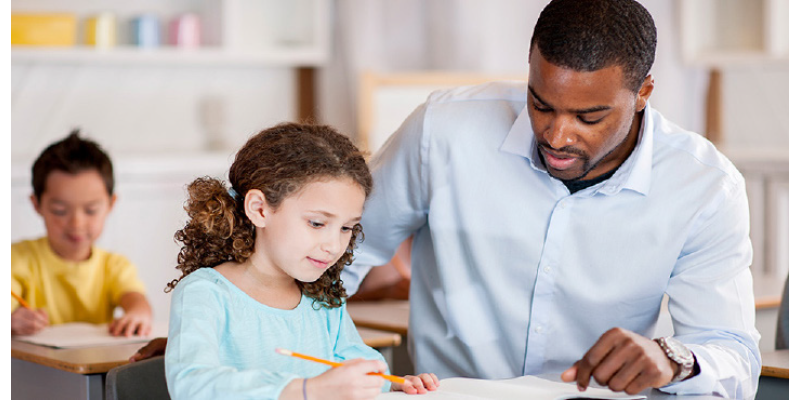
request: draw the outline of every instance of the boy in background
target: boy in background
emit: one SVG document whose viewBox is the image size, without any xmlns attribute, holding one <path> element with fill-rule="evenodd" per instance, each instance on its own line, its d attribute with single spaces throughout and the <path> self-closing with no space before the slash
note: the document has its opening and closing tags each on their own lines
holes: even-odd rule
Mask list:
<svg viewBox="0 0 800 400">
<path fill-rule="evenodd" d="M 105 251 L 94 246 L 103 229 L 104 223 L 115 202 L 113 168 L 108 155 L 93 141 L 80 138 L 76 129 L 67 138 L 52 144 L 42 152 L 32 167 L 32 182 L 34 191 L 31 200 L 36 211 L 44 219 L 47 236 L 34 240 L 20 241 L 11 245 L 11 291 L 20 295 L 31 307 L 22 307 L 16 299 L 11 298 L 11 335 L 27 335 L 37 333 L 46 326 L 70 322 L 109 323 L 109 332 L 114 336 L 146 335 L 150 333 L 152 318 L 151 308 L 146 298 L 144 285 L 137 275 L 135 266 L 123 256 Z M 113 312 L 118 305 L 124 310 L 124 316 L 114 321 Z"/>
</svg>

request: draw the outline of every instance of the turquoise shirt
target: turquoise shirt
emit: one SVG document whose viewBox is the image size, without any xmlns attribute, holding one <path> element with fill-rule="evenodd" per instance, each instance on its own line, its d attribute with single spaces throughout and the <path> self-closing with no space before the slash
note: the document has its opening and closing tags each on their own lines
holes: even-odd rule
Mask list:
<svg viewBox="0 0 800 400">
<path fill-rule="evenodd" d="M 277 399 L 285 386 L 294 379 L 316 376 L 328 370 L 329 366 L 275 353 L 277 347 L 337 362 L 358 358 L 384 360 L 380 353 L 364 344 L 344 306 L 330 309 L 312 303 L 313 299 L 303 296 L 298 306 L 291 310 L 271 308 L 253 299 L 212 268 L 201 268 L 179 282 L 172 295 L 169 337 L 165 360 L 167 383 L 172 399 L 224 399 L 244 398 Z M 387 381 L 384 391 L 391 386 Z"/>
</svg>

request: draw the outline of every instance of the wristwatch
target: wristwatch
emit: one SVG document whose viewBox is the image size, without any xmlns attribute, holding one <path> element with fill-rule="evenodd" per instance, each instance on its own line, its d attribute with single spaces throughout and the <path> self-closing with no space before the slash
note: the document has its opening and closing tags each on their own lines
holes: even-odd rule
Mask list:
<svg viewBox="0 0 800 400">
<path fill-rule="evenodd" d="M 670 383 L 680 382 L 692 373 L 694 367 L 695 361 L 693 354 L 688 348 L 675 338 L 671 337 L 659 337 L 661 338 L 654 339 L 659 345 L 665 353 L 668 358 L 679 365 L 679 370 Z"/>
</svg>

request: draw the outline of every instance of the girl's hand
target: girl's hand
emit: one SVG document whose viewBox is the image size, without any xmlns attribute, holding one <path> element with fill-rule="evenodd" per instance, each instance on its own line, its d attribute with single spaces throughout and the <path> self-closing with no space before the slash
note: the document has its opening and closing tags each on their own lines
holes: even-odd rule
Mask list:
<svg viewBox="0 0 800 400">
<path fill-rule="evenodd" d="M 165 354 L 167 343 L 167 338 L 163 337 L 159 337 L 161 338 L 156 338 L 147 343 L 146 345 L 141 348 L 132 356 L 129 359 L 130 362 L 134 362 L 158 356 Z"/>
<path fill-rule="evenodd" d="M 31 335 L 39 332 L 45 327 L 49 325 L 49 317 L 44 309 L 39 309 L 33 310 L 20 306 L 11 315 L 11 335 Z"/>
<path fill-rule="evenodd" d="M 306 383 L 306 396 L 307 400 L 330 399 L 373 399 L 378 396 L 384 383 L 384 379 L 378 376 L 366 374 L 373 372 L 383 372 L 388 368 L 383 362 L 375 360 L 356 359 L 345 361 L 341 367 L 333 368 L 316 377 L 308 379 Z"/>
<path fill-rule="evenodd" d="M 411 375 L 404 376 L 405 384 L 400 384 L 392 383 L 392 390 L 397 391 L 403 391 L 407 394 L 424 394 L 428 391 L 435 391 L 439 386 L 439 381 L 435 374 L 431 373 L 425 373 L 417 376 Z"/>
</svg>

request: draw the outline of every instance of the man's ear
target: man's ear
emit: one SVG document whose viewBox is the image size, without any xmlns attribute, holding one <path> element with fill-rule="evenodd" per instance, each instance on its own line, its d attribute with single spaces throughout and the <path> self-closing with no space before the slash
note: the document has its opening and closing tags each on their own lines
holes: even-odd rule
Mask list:
<svg viewBox="0 0 800 400">
<path fill-rule="evenodd" d="M 251 189 L 245 194 L 244 201 L 244 209 L 247 216 L 256 227 L 263 228 L 267 225 L 267 223 L 273 212 L 267 201 L 263 192 L 257 189 Z"/>
<path fill-rule="evenodd" d="M 641 111 L 645 108 L 646 104 L 654 89 L 654 80 L 652 75 L 648 75 L 645 79 L 637 94 L 636 101 L 636 110 L 637 112 Z"/>
</svg>

